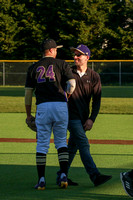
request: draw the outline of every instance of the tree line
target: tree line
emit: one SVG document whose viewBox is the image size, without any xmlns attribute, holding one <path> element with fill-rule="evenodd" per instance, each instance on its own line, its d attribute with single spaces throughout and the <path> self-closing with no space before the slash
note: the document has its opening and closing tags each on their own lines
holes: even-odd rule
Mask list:
<svg viewBox="0 0 133 200">
<path fill-rule="evenodd" d="M 69 47 L 73 46 L 75 47 L 80 43 L 87 45 L 91 51 L 91 59 L 133 59 L 133 4 L 132 0 L 61 0 L 1 0 L 0 13 L 0 59 L 18 59 L 16 60 L 25 59 L 34 59 L 38 60 L 41 56 L 40 51 L 40 44 L 43 39 L 50 38 L 54 39 L 58 44 L 62 44 L 64 47 L 58 51 L 58 57 L 65 59 L 72 59 L 72 56 Z"/>
</svg>

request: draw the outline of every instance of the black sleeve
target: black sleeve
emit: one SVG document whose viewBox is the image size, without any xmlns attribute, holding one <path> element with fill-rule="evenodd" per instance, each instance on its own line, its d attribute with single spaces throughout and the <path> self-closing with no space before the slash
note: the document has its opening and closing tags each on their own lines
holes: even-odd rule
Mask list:
<svg viewBox="0 0 133 200">
<path fill-rule="evenodd" d="M 98 114 L 100 109 L 101 99 L 101 82 L 99 74 L 95 73 L 94 79 L 93 82 L 93 87 L 92 102 L 92 109 L 91 114 L 89 118 L 94 122 Z"/>
</svg>

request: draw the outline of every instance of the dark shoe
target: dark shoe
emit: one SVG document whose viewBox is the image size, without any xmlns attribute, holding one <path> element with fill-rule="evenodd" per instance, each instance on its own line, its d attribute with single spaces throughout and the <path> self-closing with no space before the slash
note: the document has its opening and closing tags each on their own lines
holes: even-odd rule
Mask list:
<svg viewBox="0 0 133 200">
<path fill-rule="evenodd" d="M 127 194 L 131 197 L 133 197 L 133 181 L 129 176 L 128 172 L 123 172 L 125 173 L 120 173 L 120 178 L 124 189 Z"/>
<path fill-rule="evenodd" d="M 78 186 L 78 183 L 74 182 L 70 179 L 68 177 L 68 185 L 71 186 Z"/>
<path fill-rule="evenodd" d="M 100 186 L 99 185 L 103 184 L 112 178 L 112 176 L 107 175 L 103 175 L 101 174 L 97 176 L 94 182 L 95 187 L 96 186 Z"/>
</svg>

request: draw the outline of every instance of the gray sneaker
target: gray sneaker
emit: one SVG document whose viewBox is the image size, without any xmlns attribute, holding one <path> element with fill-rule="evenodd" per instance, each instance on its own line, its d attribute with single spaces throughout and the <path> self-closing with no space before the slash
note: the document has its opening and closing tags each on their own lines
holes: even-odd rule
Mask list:
<svg viewBox="0 0 133 200">
<path fill-rule="evenodd" d="M 131 197 L 133 197 L 133 180 L 129 177 L 129 173 L 127 172 L 123 172 L 121 173 L 120 174 L 120 178 L 124 189 L 127 194 Z"/>
</svg>

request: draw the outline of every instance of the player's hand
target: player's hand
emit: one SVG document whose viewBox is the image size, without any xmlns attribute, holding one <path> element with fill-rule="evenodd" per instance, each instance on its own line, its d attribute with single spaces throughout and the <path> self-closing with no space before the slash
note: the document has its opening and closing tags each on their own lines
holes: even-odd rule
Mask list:
<svg viewBox="0 0 133 200">
<path fill-rule="evenodd" d="M 31 114 L 31 116 L 27 117 L 26 121 L 25 121 L 27 125 L 31 130 L 36 132 L 37 130 L 35 122 L 35 116 L 34 118 Z"/>
<path fill-rule="evenodd" d="M 90 130 L 92 129 L 93 125 L 93 121 L 91 119 L 87 119 L 89 120 L 86 120 L 85 125 L 84 123 L 83 127 L 85 131 Z"/>
</svg>

